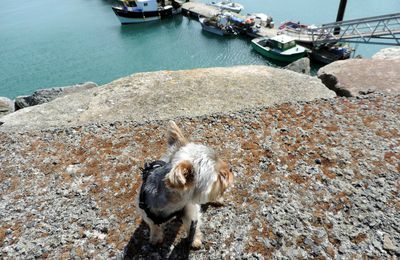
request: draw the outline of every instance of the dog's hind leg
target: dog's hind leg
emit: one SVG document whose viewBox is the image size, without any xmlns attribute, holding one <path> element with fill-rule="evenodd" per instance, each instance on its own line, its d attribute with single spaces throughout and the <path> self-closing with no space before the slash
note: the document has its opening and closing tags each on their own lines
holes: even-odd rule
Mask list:
<svg viewBox="0 0 400 260">
<path fill-rule="evenodd" d="M 190 203 L 185 206 L 184 210 L 183 223 L 187 233 L 188 239 L 192 239 L 191 244 L 192 247 L 196 249 L 200 248 L 202 244 L 202 235 L 200 229 L 201 222 L 200 217 L 201 216 L 200 209 L 200 205 Z M 191 227 L 195 229 L 191 232 L 191 228 Z M 193 232 L 194 232 L 192 237 L 190 236 L 192 232 Z"/>
</svg>

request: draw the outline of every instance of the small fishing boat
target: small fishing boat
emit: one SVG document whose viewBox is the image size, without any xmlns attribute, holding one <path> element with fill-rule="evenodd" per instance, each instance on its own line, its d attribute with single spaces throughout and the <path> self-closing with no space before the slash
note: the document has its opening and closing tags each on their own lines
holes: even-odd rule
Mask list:
<svg viewBox="0 0 400 260">
<path fill-rule="evenodd" d="M 120 21 L 122 25 L 123 24 L 140 23 L 153 21 L 162 19 L 170 17 L 181 12 L 181 5 L 177 2 L 173 1 L 166 4 L 165 0 L 161 1 L 160 5 L 156 0 L 119 0 L 119 5 L 112 6 L 113 11 Z"/>
<path fill-rule="evenodd" d="M 229 17 L 222 14 L 218 14 L 209 18 L 199 18 L 199 21 L 201 25 L 203 30 L 212 33 L 222 36 L 229 35 L 235 35 L 239 34 L 237 32 L 231 24 L 230 22 L 230 18 Z"/>
<path fill-rule="evenodd" d="M 311 59 L 320 63 L 324 64 L 328 64 L 338 60 L 342 60 L 350 58 L 351 54 L 354 50 L 354 49 L 347 45 L 342 44 L 338 43 L 339 44 L 328 44 L 320 46 L 317 47 L 312 49 L 309 55 Z"/>
<path fill-rule="evenodd" d="M 270 28 L 274 28 L 274 22 L 272 16 L 262 13 L 251 13 L 247 18 L 255 21 L 255 25 L 262 27 Z"/>
<path fill-rule="evenodd" d="M 271 38 L 267 37 L 256 38 L 252 40 L 252 46 L 254 50 L 258 52 L 265 57 L 283 62 L 292 62 L 305 56 L 308 50 L 305 48 L 297 44 L 294 39 L 286 35 L 279 35 Z"/>
<path fill-rule="evenodd" d="M 314 25 L 308 25 L 299 23 L 301 22 L 286 21 L 279 26 L 278 34 L 284 34 L 293 37 L 297 42 L 305 44 L 310 44 L 312 43 L 314 39 L 321 38 L 332 38 L 333 36 L 325 30 L 321 29 Z"/>
<path fill-rule="evenodd" d="M 238 13 L 244 8 L 244 6 L 238 3 L 233 2 L 229 1 L 223 1 L 219 2 L 211 2 L 210 5 L 217 7 L 221 9 L 233 12 Z"/>
<path fill-rule="evenodd" d="M 285 22 L 284 22 L 279 26 L 279 30 L 292 30 L 297 31 L 306 30 L 310 28 L 310 27 L 309 25 L 301 24 L 300 22 L 287 21 Z M 311 25 L 312 28 L 314 26 L 312 25 Z"/>
<path fill-rule="evenodd" d="M 257 33 L 264 28 L 272 29 L 274 26 L 273 18 L 272 17 L 262 13 L 257 13 L 249 14 L 245 16 L 239 14 L 229 13 L 224 14 L 228 17 L 231 24 L 235 31 L 241 34 L 250 36 L 251 38 L 259 37 Z"/>
</svg>

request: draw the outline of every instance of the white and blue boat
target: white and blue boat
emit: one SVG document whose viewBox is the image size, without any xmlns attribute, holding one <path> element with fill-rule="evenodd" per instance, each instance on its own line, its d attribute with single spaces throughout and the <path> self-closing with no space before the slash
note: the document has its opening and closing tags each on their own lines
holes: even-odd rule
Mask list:
<svg viewBox="0 0 400 260">
<path fill-rule="evenodd" d="M 231 11 L 232 12 L 239 13 L 244 7 L 244 6 L 238 3 L 232 2 L 233 1 L 229 1 L 223 0 L 225 1 L 217 2 L 211 2 L 209 5 L 217 7 L 223 10 Z"/>
<path fill-rule="evenodd" d="M 208 18 L 199 18 L 199 21 L 201 25 L 203 30 L 208 32 L 222 36 L 229 35 L 237 35 L 238 33 L 232 25 L 230 21 L 230 17 L 223 14 L 219 14 Z"/>
<path fill-rule="evenodd" d="M 172 1 L 167 6 L 165 0 L 160 3 L 156 0 L 120 0 L 119 5 L 111 6 L 114 12 L 122 24 L 127 24 L 148 22 L 162 19 L 172 17 L 172 16 L 181 12 L 181 6 L 178 2 Z"/>
</svg>

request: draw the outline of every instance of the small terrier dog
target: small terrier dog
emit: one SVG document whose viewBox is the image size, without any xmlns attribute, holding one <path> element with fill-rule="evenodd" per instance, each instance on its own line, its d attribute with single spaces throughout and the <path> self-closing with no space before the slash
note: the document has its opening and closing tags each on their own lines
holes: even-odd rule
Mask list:
<svg viewBox="0 0 400 260">
<path fill-rule="evenodd" d="M 160 161 L 157 161 L 150 164 L 146 164 L 143 170 L 143 181 L 137 201 L 137 208 L 143 219 L 150 226 L 150 243 L 155 244 L 159 244 L 163 242 L 164 236 L 163 230 L 166 223 L 174 217 L 182 213 L 182 221 L 188 236 L 190 237 L 189 233 L 194 231 L 193 238 L 190 245 L 194 248 L 199 248 L 202 244 L 202 235 L 200 229 L 200 204 L 212 202 L 222 202 L 222 196 L 225 191 L 233 185 L 233 173 L 229 168 L 227 163 L 220 159 L 212 149 L 204 145 L 188 142 L 174 121 L 170 121 L 167 134 L 168 142 L 167 152 Z"/>
</svg>

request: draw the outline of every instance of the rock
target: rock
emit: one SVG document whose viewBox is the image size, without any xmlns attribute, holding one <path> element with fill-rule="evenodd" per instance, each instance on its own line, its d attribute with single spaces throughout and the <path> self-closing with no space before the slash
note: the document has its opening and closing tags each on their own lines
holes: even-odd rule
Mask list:
<svg viewBox="0 0 400 260">
<path fill-rule="evenodd" d="M 400 59 L 395 60 L 361 59 L 348 59 L 350 60 L 337 61 L 321 68 L 318 72 L 318 76 L 327 87 L 332 90 L 335 91 L 338 96 L 344 96 L 348 97 L 353 96 L 357 96 L 361 94 L 366 94 L 374 92 L 378 92 L 392 94 L 400 94 L 400 74 L 398 73 L 400 70 Z"/>
<path fill-rule="evenodd" d="M 16 110 L 18 110 L 26 107 L 33 106 L 49 102 L 53 100 L 58 97 L 73 93 L 80 92 L 80 91 L 97 87 L 97 84 L 92 82 L 87 82 L 65 87 L 57 87 L 45 89 L 40 89 L 36 91 L 30 96 L 21 96 L 17 97 L 15 102 L 16 106 Z"/>
<path fill-rule="evenodd" d="M 15 110 L 18 110 L 27 107 L 31 106 L 31 96 L 30 96 L 24 95 L 26 96 L 20 96 L 16 97 L 15 102 Z"/>
<path fill-rule="evenodd" d="M 76 93 L 58 98 L 56 102 L 51 102 L 38 106 L 18 111 L 1 119 L 6 123 L 1 127 L 32 127 L 41 128 L 66 125 L 77 125 L 96 121 L 101 122 L 130 120 L 141 121 L 171 118 L 179 116 L 197 116 L 211 113 L 226 112 L 293 101 L 308 101 L 319 98 L 327 98 L 334 97 L 335 93 L 328 89 L 316 78 L 286 70 L 262 66 L 236 66 L 238 67 L 197 69 L 180 71 L 164 71 L 144 73 L 139 73 L 117 80 L 101 87 L 89 90 L 84 93 Z"/>
<path fill-rule="evenodd" d="M 291 63 L 285 67 L 284 68 L 288 70 L 290 70 L 299 73 L 310 75 L 310 59 L 307 57 L 305 57 Z"/>
<path fill-rule="evenodd" d="M 400 59 L 400 47 L 394 47 L 390 48 L 386 48 L 382 49 L 374 55 L 373 54 L 372 59 L 381 60 L 395 60 Z"/>
<path fill-rule="evenodd" d="M 0 117 L 1 117 L 7 114 L 14 112 L 14 105 L 13 101 L 5 97 L 0 97 Z"/>
<path fill-rule="evenodd" d="M 383 242 L 383 248 L 386 250 L 391 251 L 395 251 L 396 249 L 396 248 L 392 241 L 389 237 L 388 235 L 384 235 Z"/>
</svg>

